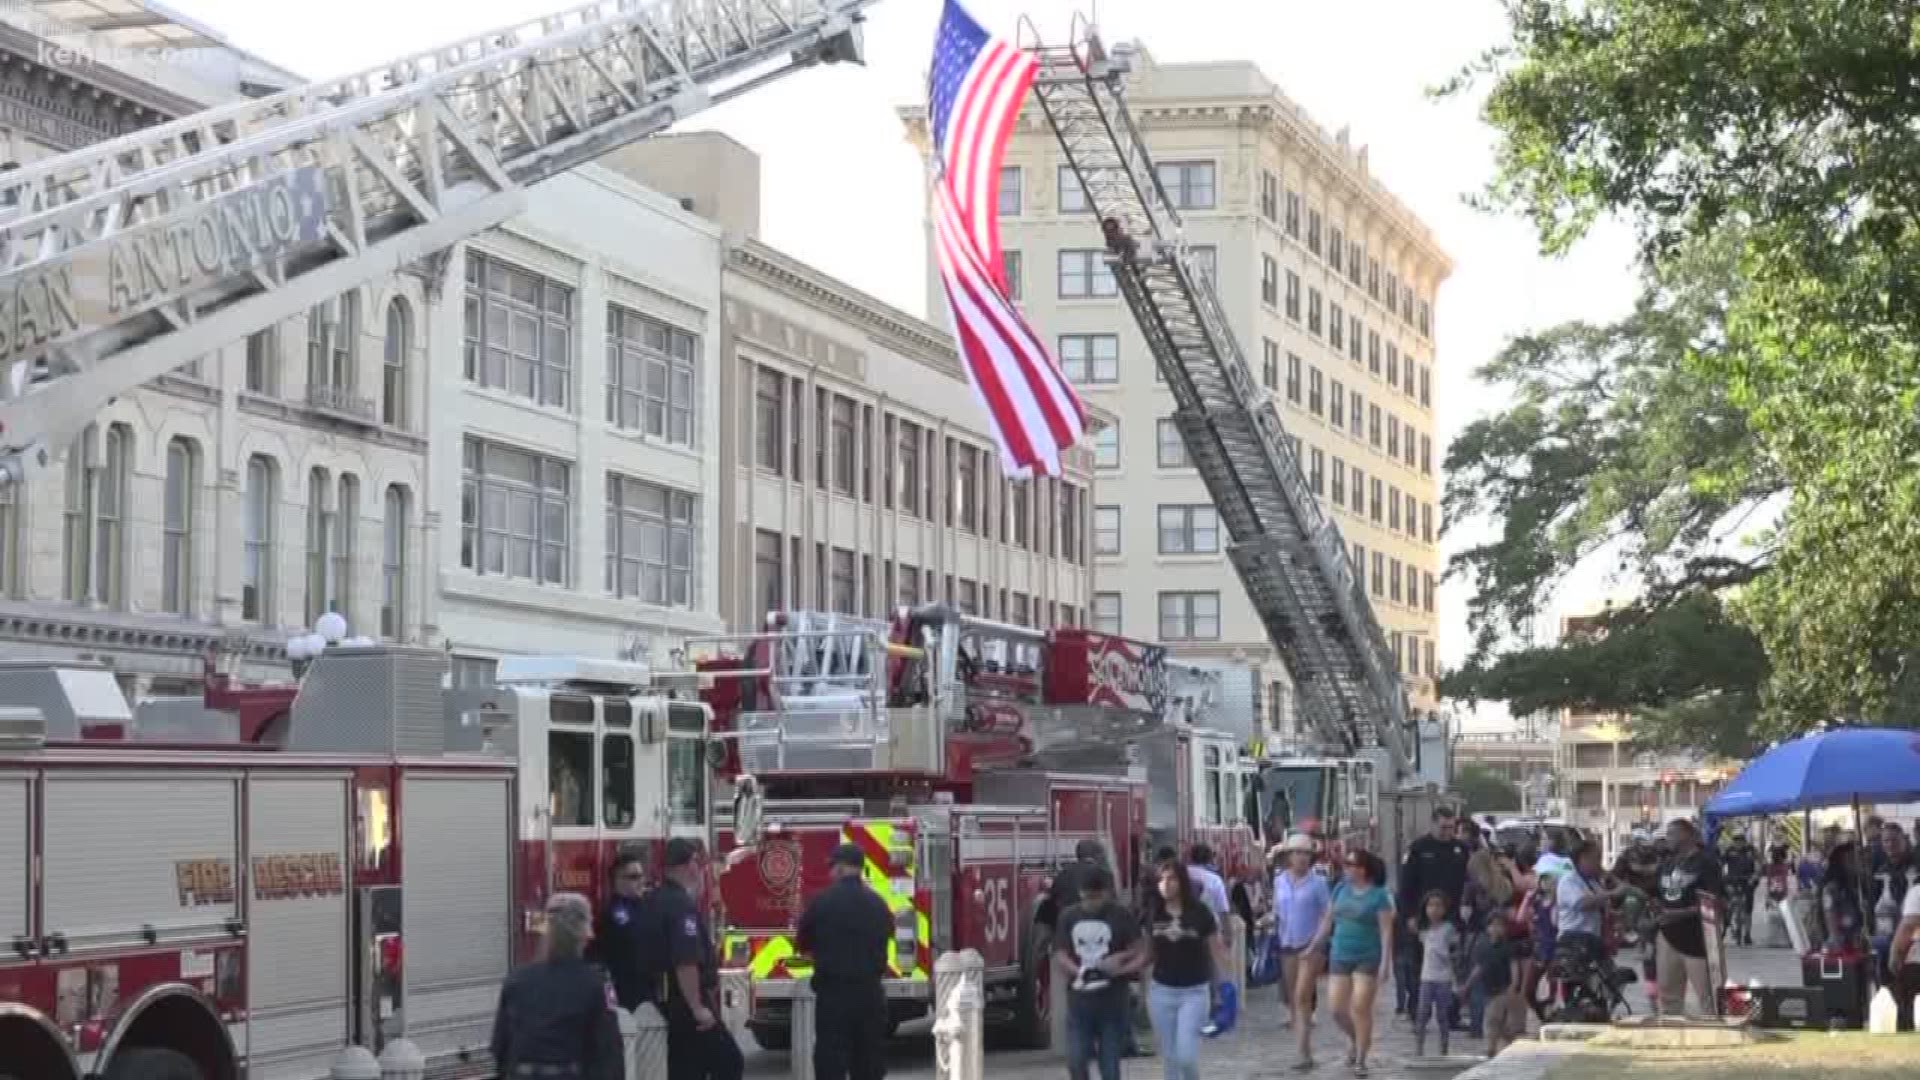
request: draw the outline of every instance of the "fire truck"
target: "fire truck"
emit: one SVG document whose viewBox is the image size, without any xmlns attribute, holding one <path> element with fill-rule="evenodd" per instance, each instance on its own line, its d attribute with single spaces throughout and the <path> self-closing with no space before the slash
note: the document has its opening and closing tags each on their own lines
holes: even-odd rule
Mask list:
<svg viewBox="0 0 1920 1080">
<path fill-rule="evenodd" d="M 1041 631 L 958 614 L 944 605 L 931 605 L 883 620 L 810 612 L 775 613 L 765 632 L 698 642 L 717 741 L 730 743 L 723 771 L 757 793 L 753 823 L 718 814 L 724 964 L 748 971 L 754 990 L 752 1032 L 765 1048 L 789 1045 L 792 990 L 811 965 L 796 949 L 792 931 L 807 900 L 827 883 L 830 850 L 849 842 L 866 853 L 865 879 L 894 909 L 896 920 L 886 985 L 893 1024 L 925 1014 L 931 1003 L 933 957 L 944 951 L 973 948 L 985 958 L 990 1018 L 1026 1045 L 1045 1045 L 1050 1029 L 1051 879 L 1088 839 L 1101 846 L 1122 890 L 1133 889 L 1159 847 L 1211 843 L 1227 876 L 1253 888 L 1261 857 L 1254 828 L 1239 812 L 1246 783 L 1235 736 L 1205 728 L 1194 698 L 1172 697 L 1165 650 L 1084 629 Z"/>
</svg>

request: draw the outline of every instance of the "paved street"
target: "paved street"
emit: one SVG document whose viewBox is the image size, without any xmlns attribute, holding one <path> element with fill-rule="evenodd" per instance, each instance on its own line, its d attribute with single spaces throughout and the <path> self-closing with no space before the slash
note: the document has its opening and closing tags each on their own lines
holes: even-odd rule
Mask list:
<svg viewBox="0 0 1920 1080">
<path fill-rule="evenodd" d="M 1293 1056 L 1291 1032 L 1281 1031 L 1273 990 L 1255 991 L 1235 1034 L 1205 1045 L 1202 1075 L 1220 1080 L 1262 1080 L 1300 1076 L 1288 1068 Z M 1410 1024 L 1390 1017 L 1391 1006 L 1383 994 L 1371 1075 L 1379 1080 L 1429 1080 L 1450 1075 L 1445 1067 L 1410 1067 L 1413 1050 Z M 1784 949 L 1730 949 L 1730 965 L 1734 980 L 1743 983 L 1752 977 L 1769 984 L 1799 985 L 1798 965 L 1791 951 Z M 1044 1052 L 1009 1052 L 990 1055 L 988 1070 L 993 1080 L 1057 1080 L 1065 1074 L 1058 1056 Z M 896 1041 L 890 1075 L 893 1080 L 929 1080 L 933 1077 L 931 1041 L 926 1035 L 909 1036 Z M 1323 1019 L 1316 1031 L 1315 1051 L 1319 1065 L 1309 1077 L 1333 1080 L 1349 1076 L 1343 1064 L 1344 1041 L 1335 1028 Z M 788 1073 L 787 1054 L 749 1053 L 748 1076 L 777 1078 Z M 1163 1075 L 1158 1059 L 1139 1059 L 1125 1063 L 1126 1080 L 1156 1080 Z M 1644 988 L 1637 984 L 1627 992 L 1636 1015 L 1650 1012 Z M 1477 1045 L 1457 1034 L 1452 1048 L 1456 1055 L 1479 1052 Z"/>
</svg>

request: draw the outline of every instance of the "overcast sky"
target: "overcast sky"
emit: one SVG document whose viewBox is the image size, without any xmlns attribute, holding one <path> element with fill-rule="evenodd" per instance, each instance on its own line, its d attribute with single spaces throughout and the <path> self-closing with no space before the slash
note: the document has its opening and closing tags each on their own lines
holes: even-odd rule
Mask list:
<svg viewBox="0 0 1920 1080">
<path fill-rule="evenodd" d="M 1350 127 L 1353 143 L 1370 147 L 1371 170 L 1432 227 L 1457 266 L 1438 298 L 1437 404 L 1442 442 L 1497 401 L 1471 379 L 1471 372 L 1515 332 L 1573 317 L 1609 318 L 1631 301 L 1630 239 L 1620 227 L 1604 228 L 1566 260 L 1544 260 L 1523 222 L 1479 213 L 1462 203 L 1491 173 L 1491 137 L 1472 100 L 1432 101 L 1428 91 L 1500 39 L 1502 20 L 1495 0 L 1102 0 L 1096 13 L 1107 39 L 1139 38 L 1158 61 L 1252 59 L 1329 130 Z M 925 314 L 922 177 L 917 157 L 903 137 L 894 109 L 920 100 L 939 0 L 883 0 L 869 9 L 866 68 L 818 69 L 781 82 L 697 119 L 688 127 L 722 129 L 763 155 L 766 240 L 908 311 Z M 563 7 L 543 0 L 338 0 L 294 6 L 250 0 L 171 0 L 176 10 L 225 32 L 236 44 L 307 76 L 335 75 Z M 1010 35 L 1023 14 L 1057 38 L 1086 0 L 970 0 L 969 7 L 990 27 Z M 1466 648 L 1464 588 L 1452 583 L 1441 590 L 1441 657 L 1456 661 Z M 1606 583 L 1588 579 L 1561 599 L 1568 610 L 1591 608 Z"/>
</svg>

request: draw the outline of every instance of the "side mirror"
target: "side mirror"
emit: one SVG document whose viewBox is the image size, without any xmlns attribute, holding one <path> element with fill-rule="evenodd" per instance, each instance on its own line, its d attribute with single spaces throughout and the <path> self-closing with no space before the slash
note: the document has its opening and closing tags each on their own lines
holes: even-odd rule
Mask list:
<svg viewBox="0 0 1920 1080">
<path fill-rule="evenodd" d="M 764 796 L 755 778 L 747 774 L 742 774 L 735 779 L 733 818 L 734 844 L 736 849 L 757 846 L 762 837 L 763 823 Z"/>
</svg>

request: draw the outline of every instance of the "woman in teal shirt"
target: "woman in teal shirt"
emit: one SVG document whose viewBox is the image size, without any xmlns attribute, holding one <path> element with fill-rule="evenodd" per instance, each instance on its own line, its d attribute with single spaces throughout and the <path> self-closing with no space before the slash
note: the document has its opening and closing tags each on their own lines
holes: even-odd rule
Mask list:
<svg viewBox="0 0 1920 1080">
<path fill-rule="evenodd" d="M 1315 948 L 1330 941 L 1330 1011 L 1336 1024 L 1350 1040 L 1348 1062 L 1356 1079 L 1368 1076 L 1367 1063 L 1373 1032 L 1373 1010 L 1379 985 L 1390 977 L 1394 929 L 1394 904 L 1385 884 L 1385 864 L 1370 852 L 1354 848 L 1345 858 L 1344 880 L 1332 890 L 1332 903 L 1314 940 Z"/>
</svg>

